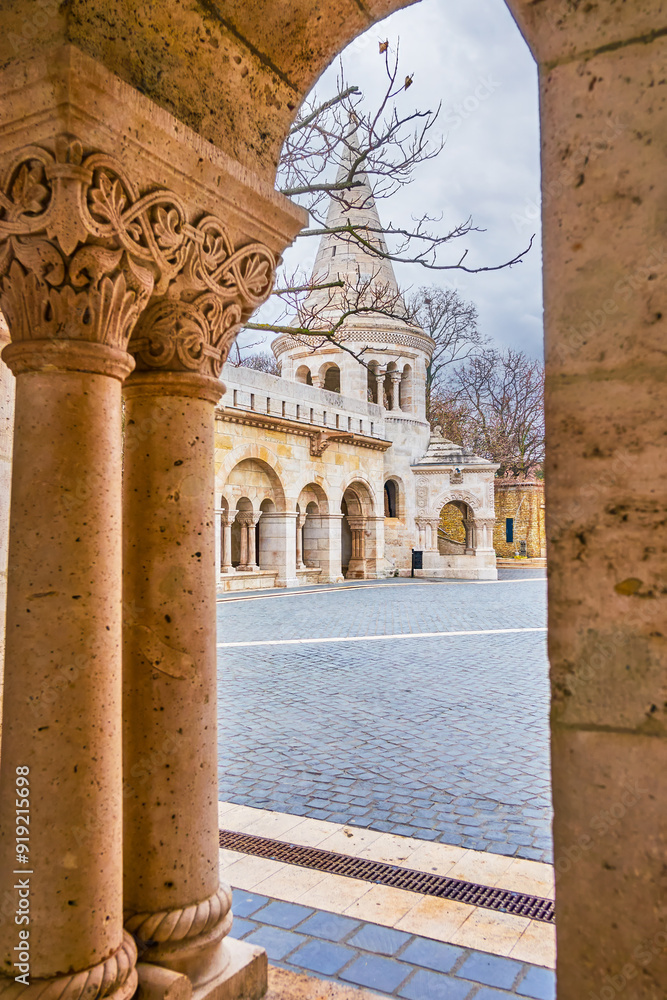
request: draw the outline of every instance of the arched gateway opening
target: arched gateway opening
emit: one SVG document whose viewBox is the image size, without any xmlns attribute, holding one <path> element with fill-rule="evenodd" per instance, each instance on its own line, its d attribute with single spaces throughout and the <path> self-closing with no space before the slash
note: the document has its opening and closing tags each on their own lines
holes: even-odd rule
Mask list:
<svg viewBox="0 0 667 1000">
<path fill-rule="evenodd" d="M 344 516 L 341 523 L 341 562 L 343 575 L 347 579 L 368 579 L 374 562 L 374 546 L 371 540 L 371 518 L 373 514 L 373 502 L 368 485 L 356 480 L 345 489 L 341 503 L 341 512 Z"/>
<path fill-rule="evenodd" d="M 438 550 L 441 554 L 470 554 L 473 550 L 473 514 L 469 505 L 463 501 L 457 500 L 451 500 L 442 507 L 439 520 L 437 544 Z"/>
</svg>

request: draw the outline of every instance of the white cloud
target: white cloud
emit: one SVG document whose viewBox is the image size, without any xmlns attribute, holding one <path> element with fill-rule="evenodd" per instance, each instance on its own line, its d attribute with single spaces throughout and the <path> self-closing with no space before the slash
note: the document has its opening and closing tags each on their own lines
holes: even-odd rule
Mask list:
<svg viewBox="0 0 667 1000">
<path fill-rule="evenodd" d="M 458 271 L 432 272 L 415 265 L 396 265 L 397 276 L 401 285 L 453 284 L 478 307 L 482 329 L 501 346 L 514 345 L 536 356 L 542 352 L 541 235 L 535 206 L 540 202 L 538 91 L 536 66 L 503 0 L 425 0 L 396 13 L 353 42 L 342 54 L 348 80 L 359 85 L 370 101 L 383 93 L 385 78 L 377 42 L 387 38 L 392 46 L 400 40 L 401 70 L 414 76 L 414 84 L 400 99 L 405 110 L 443 105 L 439 122 L 447 143 L 439 157 L 420 166 L 414 182 L 388 201 L 378 203 L 382 218 L 404 223 L 421 214 L 442 215 L 442 228 L 463 221 L 471 214 L 475 224 L 487 231 L 469 235 L 451 246 L 452 263 L 468 248 L 467 262 L 474 266 L 495 265 L 516 256 L 535 232 L 535 245 L 523 264 L 498 272 L 470 275 Z M 303 239 L 284 255 L 290 266 L 313 256 L 316 248 Z M 337 65 L 327 69 L 315 88 L 321 96 L 334 91 Z"/>
</svg>

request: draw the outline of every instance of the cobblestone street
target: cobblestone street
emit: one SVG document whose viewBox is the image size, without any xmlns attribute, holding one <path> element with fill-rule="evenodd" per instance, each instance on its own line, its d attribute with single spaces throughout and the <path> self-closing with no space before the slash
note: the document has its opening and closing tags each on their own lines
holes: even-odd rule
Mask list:
<svg viewBox="0 0 667 1000">
<path fill-rule="evenodd" d="M 395 580 L 287 593 L 230 595 L 219 602 L 220 798 L 228 801 L 534 860 L 551 861 L 547 666 L 545 632 L 546 588 L 543 570 L 501 569 L 498 584 Z M 467 633 L 415 637 L 423 633 Z"/>
</svg>

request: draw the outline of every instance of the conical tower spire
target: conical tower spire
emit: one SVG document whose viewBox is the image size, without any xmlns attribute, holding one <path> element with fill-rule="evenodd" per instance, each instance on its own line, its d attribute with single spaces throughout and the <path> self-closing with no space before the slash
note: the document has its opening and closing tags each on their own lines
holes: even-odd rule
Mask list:
<svg viewBox="0 0 667 1000">
<path fill-rule="evenodd" d="M 376 291 L 381 292 L 383 300 L 395 303 L 394 310 L 399 312 L 404 309 L 391 260 L 386 255 L 388 251 L 382 230 L 382 226 L 370 182 L 365 171 L 357 169 L 354 176 L 355 186 L 341 192 L 339 197 L 331 198 L 326 223 L 327 232 L 321 237 L 311 277 L 312 284 L 316 285 L 341 279 L 347 288 L 314 290 L 304 304 L 308 310 L 317 310 L 320 314 L 339 313 L 347 294 L 369 281 L 368 299 Z M 361 153 L 355 130 L 346 137 L 346 147 L 335 181 L 340 185 L 347 179 L 353 166 Z M 352 228 L 380 254 L 368 253 L 359 241 L 345 232 L 345 227 Z M 366 314 L 365 324 L 371 318 Z M 387 320 L 385 315 L 382 319 L 385 325 Z"/>
</svg>

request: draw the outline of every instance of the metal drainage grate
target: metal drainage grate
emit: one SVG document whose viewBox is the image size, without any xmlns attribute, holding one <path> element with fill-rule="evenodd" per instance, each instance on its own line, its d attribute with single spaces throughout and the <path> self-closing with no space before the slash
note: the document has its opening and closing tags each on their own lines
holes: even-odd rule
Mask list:
<svg viewBox="0 0 667 1000">
<path fill-rule="evenodd" d="M 390 864 L 293 844 L 253 835 L 219 830 L 219 843 L 221 848 L 272 859 L 278 861 L 403 889 L 426 895 L 449 899 L 488 909 L 551 923 L 555 922 L 553 900 L 503 889 L 490 887 L 435 874 L 417 871 Z"/>
</svg>

